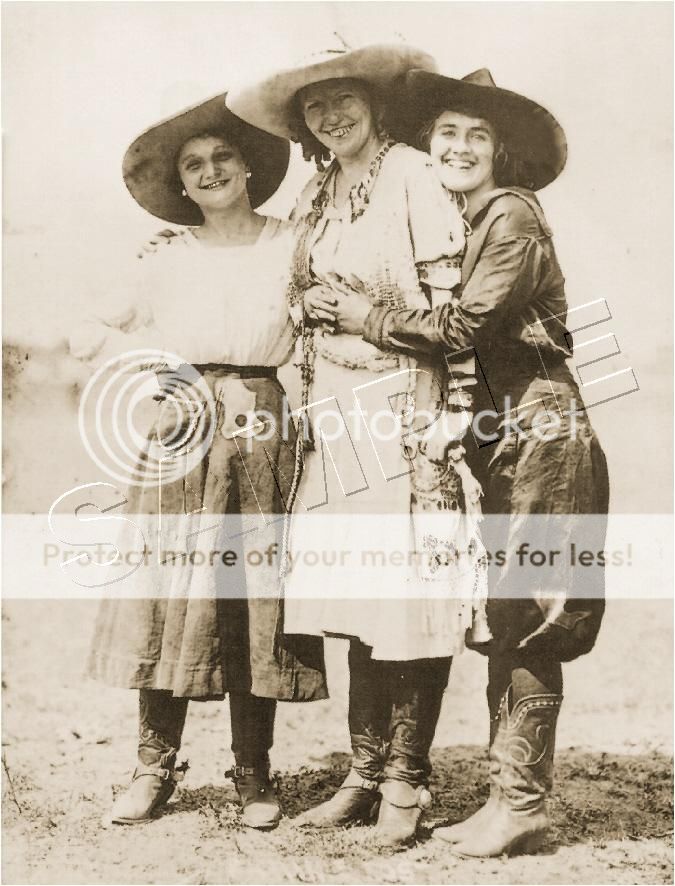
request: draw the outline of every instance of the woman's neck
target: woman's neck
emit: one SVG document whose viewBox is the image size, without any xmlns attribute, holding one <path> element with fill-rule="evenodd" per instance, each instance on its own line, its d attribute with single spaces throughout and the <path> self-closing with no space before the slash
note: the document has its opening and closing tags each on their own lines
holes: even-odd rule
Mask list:
<svg viewBox="0 0 675 886">
<path fill-rule="evenodd" d="M 496 188 L 496 183 L 493 177 L 484 182 L 477 188 L 464 194 L 467 201 L 467 208 L 466 215 L 470 221 L 481 207 L 485 195 Z"/>
<path fill-rule="evenodd" d="M 208 211 L 204 213 L 205 222 L 198 230 L 198 239 L 220 246 L 244 245 L 254 243 L 258 238 L 265 223 L 265 217 L 255 213 L 247 200 L 246 203 L 228 208 L 221 211 Z"/>
<path fill-rule="evenodd" d="M 349 188 L 358 183 L 365 177 L 374 158 L 382 147 L 383 142 L 374 132 L 366 143 L 357 154 L 347 157 L 336 157 L 344 182 Z"/>
</svg>

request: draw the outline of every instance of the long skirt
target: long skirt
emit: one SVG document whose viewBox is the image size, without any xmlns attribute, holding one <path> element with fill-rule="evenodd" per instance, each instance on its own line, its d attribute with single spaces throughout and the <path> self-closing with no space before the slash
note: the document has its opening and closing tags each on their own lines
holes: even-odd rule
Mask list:
<svg viewBox="0 0 675 886">
<path fill-rule="evenodd" d="M 487 615 L 495 651 L 527 649 L 559 661 L 571 660 L 592 649 L 604 614 L 605 579 L 604 554 L 609 498 L 609 482 L 606 460 L 574 382 L 537 379 L 531 382 L 520 402 L 533 404 L 520 412 L 519 431 L 507 433 L 494 445 L 485 445 L 473 453 L 472 466 L 485 491 L 483 537 L 491 558 Z"/>
<path fill-rule="evenodd" d="M 199 433 L 203 452 L 189 435 L 183 449 L 174 448 L 163 475 L 175 469 L 175 476 L 160 483 L 154 471 L 150 481 L 129 487 L 125 510 L 131 521 L 125 528 L 127 545 L 142 526 L 146 555 L 134 573 L 111 585 L 110 596 L 101 603 L 87 670 L 89 676 L 117 687 L 171 690 L 175 696 L 199 699 L 221 698 L 229 691 L 249 690 L 257 696 L 294 701 L 314 700 L 327 697 L 322 642 L 318 638 L 284 636 L 279 571 L 285 503 L 293 471 L 295 439 L 291 423 L 283 440 L 282 415 L 285 394 L 276 377 L 238 378 L 214 367 L 204 371 L 199 382 L 211 407 Z M 140 474 L 152 464 L 158 433 L 166 439 L 164 412 L 171 401 L 163 402 L 148 434 L 148 443 L 139 457 Z M 265 417 L 265 433 L 239 436 L 235 433 L 258 415 Z M 179 459 L 184 458 L 185 468 L 181 474 Z"/>
</svg>

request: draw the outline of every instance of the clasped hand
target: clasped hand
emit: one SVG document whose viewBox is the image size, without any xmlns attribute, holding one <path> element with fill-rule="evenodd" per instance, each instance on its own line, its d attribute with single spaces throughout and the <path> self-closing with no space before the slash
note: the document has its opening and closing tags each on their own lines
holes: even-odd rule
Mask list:
<svg viewBox="0 0 675 886">
<path fill-rule="evenodd" d="M 338 332 L 348 334 L 361 335 L 365 327 L 365 321 L 373 305 L 362 282 L 356 277 L 342 277 L 336 274 L 330 274 L 327 278 L 327 284 L 319 284 L 311 287 L 305 291 L 304 298 L 305 310 L 309 317 L 320 322 L 324 329 L 332 334 Z"/>
</svg>

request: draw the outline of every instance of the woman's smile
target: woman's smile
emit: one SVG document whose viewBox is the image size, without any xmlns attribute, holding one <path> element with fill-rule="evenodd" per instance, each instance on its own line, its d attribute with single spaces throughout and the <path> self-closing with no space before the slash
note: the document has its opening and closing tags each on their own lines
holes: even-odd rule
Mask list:
<svg viewBox="0 0 675 886">
<path fill-rule="evenodd" d="M 351 124 L 324 130 L 325 134 L 332 138 L 342 138 L 352 131 L 356 123 L 351 123 Z"/>
<path fill-rule="evenodd" d="M 468 193 L 487 188 L 494 187 L 494 157 L 496 145 L 496 134 L 491 124 L 482 118 L 470 117 L 458 112 L 448 110 L 441 113 L 436 119 L 430 140 L 429 151 L 433 161 L 437 164 L 441 181 L 448 190 Z"/>
<path fill-rule="evenodd" d="M 198 205 L 208 209 L 225 209 L 241 198 L 246 191 L 246 165 L 239 149 L 228 143 L 225 139 L 211 135 L 191 137 L 182 147 L 178 160 L 178 171 L 187 196 Z"/>
<path fill-rule="evenodd" d="M 198 186 L 203 190 L 218 190 L 226 187 L 230 180 L 229 178 L 227 179 L 219 179 L 213 182 L 204 185 Z"/>
<path fill-rule="evenodd" d="M 475 161 L 460 159 L 452 157 L 447 158 L 443 158 L 441 162 L 445 165 L 449 166 L 456 169 L 471 169 L 475 165 Z"/>
<path fill-rule="evenodd" d="M 351 156 L 360 152 L 374 135 L 374 122 L 368 92 L 360 83 L 347 79 L 338 79 L 319 82 L 307 87 L 302 92 L 301 105 L 306 125 L 314 136 L 326 147 L 337 155 Z"/>
</svg>

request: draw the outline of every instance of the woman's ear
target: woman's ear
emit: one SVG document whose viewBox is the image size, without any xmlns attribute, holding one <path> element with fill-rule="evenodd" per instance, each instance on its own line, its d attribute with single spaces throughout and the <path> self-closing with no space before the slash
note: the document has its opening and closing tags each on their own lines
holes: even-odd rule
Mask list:
<svg viewBox="0 0 675 886">
<path fill-rule="evenodd" d="M 383 140 L 389 135 L 385 121 L 386 117 L 385 109 L 381 102 L 378 101 L 375 106 L 374 113 L 375 130 L 379 138 Z"/>
<path fill-rule="evenodd" d="M 504 142 L 499 142 L 495 151 L 493 161 L 493 171 L 495 178 L 499 179 L 505 171 L 510 158 L 508 153 L 503 143 Z"/>
</svg>

